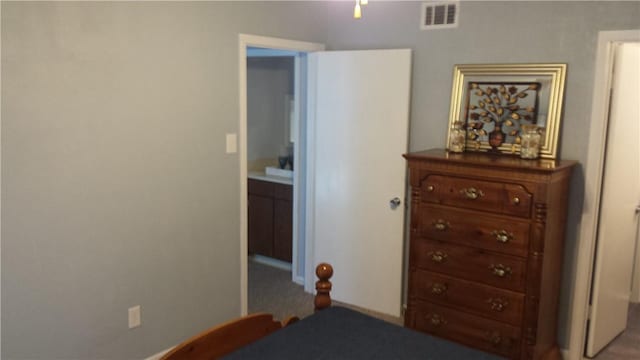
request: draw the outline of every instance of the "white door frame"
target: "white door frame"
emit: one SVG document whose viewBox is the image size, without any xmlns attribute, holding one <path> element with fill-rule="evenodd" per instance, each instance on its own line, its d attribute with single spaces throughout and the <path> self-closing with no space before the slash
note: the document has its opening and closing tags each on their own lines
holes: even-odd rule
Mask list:
<svg viewBox="0 0 640 360">
<path fill-rule="evenodd" d="M 240 187 L 240 289 L 241 315 L 246 315 L 248 311 L 248 227 L 247 200 L 247 82 L 247 56 L 246 49 L 250 46 L 283 50 L 306 52 L 320 51 L 325 49 L 324 44 L 245 34 L 239 34 L 239 55 L 238 59 L 239 75 L 239 127 L 238 152 Z M 298 208 L 298 186 L 295 186 L 302 174 L 297 171 L 294 180 L 294 220 L 292 258 L 292 273 L 294 277 L 297 266 L 297 216 L 296 212 Z"/>
<path fill-rule="evenodd" d="M 577 239 L 576 272 L 571 305 L 571 315 L 569 319 L 569 344 L 564 357 L 568 359 L 584 359 L 584 349 L 586 338 L 586 325 L 588 318 L 590 293 L 594 258 L 604 165 L 609 104 L 609 90 L 611 86 L 613 62 L 613 51 L 615 43 L 640 41 L 640 30 L 626 30 L 624 31 L 601 31 L 598 35 L 598 44 L 596 56 L 594 87 L 588 151 L 584 177 L 585 181 L 584 200 L 579 239 Z"/>
</svg>

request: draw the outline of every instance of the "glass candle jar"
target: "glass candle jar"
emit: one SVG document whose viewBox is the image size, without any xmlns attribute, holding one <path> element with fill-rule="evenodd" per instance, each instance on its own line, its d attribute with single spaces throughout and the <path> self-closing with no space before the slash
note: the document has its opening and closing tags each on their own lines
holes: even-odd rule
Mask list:
<svg viewBox="0 0 640 360">
<path fill-rule="evenodd" d="M 541 137 L 538 126 L 534 125 L 522 125 L 520 130 L 521 144 L 520 154 L 521 158 L 528 159 L 535 159 L 539 157 L 539 154 Z"/>
<path fill-rule="evenodd" d="M 455 121 L 450 131 L 449 140 L 449 151 L 458 153 L 463 152 L 465 148 L 466 132 L 463 126 L 463 122 L 459 121 Z"/>
</svg>

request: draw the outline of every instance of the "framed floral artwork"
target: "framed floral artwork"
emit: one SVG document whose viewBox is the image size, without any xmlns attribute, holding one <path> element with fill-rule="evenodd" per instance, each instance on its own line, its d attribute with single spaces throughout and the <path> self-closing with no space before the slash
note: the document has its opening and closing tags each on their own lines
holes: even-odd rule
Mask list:
<svg viewBox="0 0 640 360">
<path fill-rule="evenodd" d="M 544 158 L 556 158 L 557 146 L 562 110 L 563 96 L 566 73 L 566 64 L 480 64 L 478 65 L 455 65 L 454 70 L 449 123 L 449 129 L 457 122 L 461 122 L 466 132 L 465 151 L 483 151 L 507 154 L 519 154 L 523 126 L 536 125 L 541 135 L 540 156 Z"/>
</svg>

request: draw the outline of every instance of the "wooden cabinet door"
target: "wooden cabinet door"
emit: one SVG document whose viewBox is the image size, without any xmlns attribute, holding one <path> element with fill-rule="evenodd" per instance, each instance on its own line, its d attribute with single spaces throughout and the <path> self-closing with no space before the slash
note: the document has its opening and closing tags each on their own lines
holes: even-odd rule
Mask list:
<svg viewBox="0 0 640 360">
<path fill-rule="evenodd" d="M 275 208 L 274 217 L 274 230 L 273 253 L 273 257 L 284 261 L 291 262 L 292 260 L 292 202 L 287 200 L 275 199 L 274 210 Z"/>
<path fill-rule="evenodd" d="M 274 198 L 250 194 L 248 196 L 248 249 L 249 253 L 258 254 L 271 257 L 273 254 L 273 243 L 274 225 L 273 221 L 274 213 Z"/>
</svg>

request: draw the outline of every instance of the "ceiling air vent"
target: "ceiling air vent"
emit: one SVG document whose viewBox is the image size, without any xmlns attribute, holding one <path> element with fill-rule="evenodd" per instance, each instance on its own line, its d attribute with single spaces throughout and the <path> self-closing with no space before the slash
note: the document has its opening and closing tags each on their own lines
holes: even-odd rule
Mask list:
<svg viewBox="0 0 640 360">
<path fill-rule="evenodd" d="M 459 15 L 459 1 L 446 1 L 444 2 L 427 2 L 422 4 L 421 27 L 422 30 L 427 30 L 449 28 L 457 27 Z"/>
</svg>

